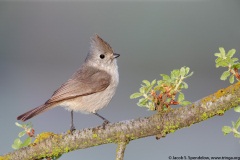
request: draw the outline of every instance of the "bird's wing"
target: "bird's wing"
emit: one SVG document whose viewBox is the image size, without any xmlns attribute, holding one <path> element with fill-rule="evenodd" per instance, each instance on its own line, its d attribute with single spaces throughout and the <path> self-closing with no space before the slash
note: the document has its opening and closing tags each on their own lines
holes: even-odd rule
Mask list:
<svg viewBox="0 0 240 160">
<path fill-rule="evenodd" d="M 57 90 L 56 90 L 52 96 L 45 104 L 47 104 L 62 101 L 68 99 L 74 98 L 76 97 L 89 95 L 91 94 L 105 90 L 109 85 L 111 80 L 111 77 L 106 71 L 100 70 L 94 67 L 84 66 L 79 70 L 65 83 Z"/>
</svg>

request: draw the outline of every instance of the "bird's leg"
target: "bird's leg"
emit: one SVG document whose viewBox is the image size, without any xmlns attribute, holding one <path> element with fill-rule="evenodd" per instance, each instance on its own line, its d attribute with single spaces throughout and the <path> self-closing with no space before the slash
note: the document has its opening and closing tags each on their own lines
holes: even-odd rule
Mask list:
<svg viewBox="0 0 240 160">
<path fill-rule="evenodd" d="M 75 129 L 76 130 L 74 125 L 73 122 L 73 111 L 71 111 L 71 125 L 70 130 L 72 133 Z"/>
<path fill-rule="evenodd" d="M 97 113 L 93 113 L 104 121 L 103 123 L 103 127 L 105 130 L 105 125 L 111 122 L 109 121 L 105 118 Z"/>
</svg>

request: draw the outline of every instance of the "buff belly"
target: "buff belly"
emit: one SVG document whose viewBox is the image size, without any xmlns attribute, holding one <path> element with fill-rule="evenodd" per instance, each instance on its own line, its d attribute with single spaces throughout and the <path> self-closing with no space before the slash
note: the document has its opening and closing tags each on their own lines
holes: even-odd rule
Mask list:
<svg viewBox="0 0 240 160">
<path fill-rule="evenodd" d="M 116 89 L 115 85 L 114 87 L 110 85 L 108 88 L 103 91 L 89 95 L 76 97 L 77 98 L 70 99 L 62 102 L 58 105 L 65 107 L 68 110 L 72 110 L 76 112 L 81 112 L 86 114 L 90 113 L 94 113 L 103 108 L 104 107 L 106 107 L 111 100 L 114 94 L 115 94 Z"/>
</svg>

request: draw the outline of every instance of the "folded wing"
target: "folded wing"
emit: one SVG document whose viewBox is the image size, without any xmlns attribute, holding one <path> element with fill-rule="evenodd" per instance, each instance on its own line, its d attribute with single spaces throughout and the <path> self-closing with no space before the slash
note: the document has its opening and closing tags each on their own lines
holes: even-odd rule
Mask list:
<svg viewBox="0 0 240 160">
<path fill-rule="evenodd" d="M 52 96 L 45 104 L 53 103 L 81 96 L 84 96 L 92 94 L 103 91 L 104 90 L 109 86 L 111 79 L 111 77 L 106 71 L 100 70 L 94 67 L 86 66 L 84 66 L 79 70 L 65 83 L 57 90 L 56 90 Z"/>
</svg>

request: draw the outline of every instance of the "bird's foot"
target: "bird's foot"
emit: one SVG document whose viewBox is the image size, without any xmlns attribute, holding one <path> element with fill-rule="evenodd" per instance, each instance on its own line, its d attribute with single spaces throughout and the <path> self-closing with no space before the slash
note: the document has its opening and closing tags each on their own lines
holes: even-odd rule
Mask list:
<svg viewBox="0 0 240 160">
<path fill-rule="evenodd" d="M 105 119 L 102 125 L 103 127 L 104 130 L 105 128 L 105 126 L 111 122 Z"/>
<path fill-rule="evenodd" d="M 71 125 L 70 130 L 71 133 L 74 133 L 72 132 L 76 130 L 76 129 L 74 125 Z"/>
</svg>

